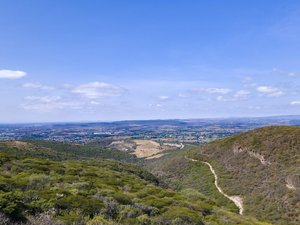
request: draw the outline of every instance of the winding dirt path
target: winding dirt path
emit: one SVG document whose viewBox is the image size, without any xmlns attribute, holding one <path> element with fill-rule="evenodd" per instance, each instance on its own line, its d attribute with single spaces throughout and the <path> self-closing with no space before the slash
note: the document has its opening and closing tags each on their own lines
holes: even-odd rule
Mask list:
<svg viewBox="0 0 300 225">
<path fill-rule="evenodd" d="M 179 148 L 182 149 L 185 147 L 183 143 L 180 143 L 181 147 Z"/>
<path fill-rule="evenodd" d="M 219 192 L 225 197 L 232 201 L 239 209 L 239 214 L 242 215 L 243 215 L 244 208 L 243 207 L 243 199 L 239 196 L 230 196 L 225 193 L 224 192 L 218 184 L 218 177 L 214 169 L 210 163 L 202 161 L 199 162 L 201 162 L 209 166 L 209 167 L 211 171 L 214 176 L 215 180 L 214 183 Z M 198 160 L 193 159 L 186 157 L 185 157 L 186 159 L 194 162 L 198 162 Z"/>
</svg>

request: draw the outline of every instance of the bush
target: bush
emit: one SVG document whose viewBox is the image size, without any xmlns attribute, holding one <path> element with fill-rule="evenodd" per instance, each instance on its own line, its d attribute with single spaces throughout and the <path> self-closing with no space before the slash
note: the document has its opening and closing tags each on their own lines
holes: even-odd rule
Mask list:
<svg viewBox="0 0 300 225">
<path fill-rule="evenodd" d="M 86 225 L 111 225 L 111 223 L 103 218 L 102 216 L 97 216 L 95 217 L 91 220 L 89 222 L 88 221 Z"/>
<path fill-rule="evenodd" d="M 18 192 L 12 193 L 14 192 L 8 192 L 6 193 L 0 193 L 0 212 L 2 212 L 6 215 L 10 217 L 12 219 L 18 221 L 24 221 L 26 220 L 24 215 L 23 212 L 25 208 L 25 207 L 21 200 L 21 194 Z"/>
</svg>

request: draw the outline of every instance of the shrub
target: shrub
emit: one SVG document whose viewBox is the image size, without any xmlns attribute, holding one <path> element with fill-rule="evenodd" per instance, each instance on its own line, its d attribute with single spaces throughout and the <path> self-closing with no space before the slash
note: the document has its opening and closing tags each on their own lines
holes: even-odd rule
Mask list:
<svg viewBox="0 0 300 225">
<path fill-rule="evenodd" d="M 86 225 L 111 225 L 111 223 L 103 218 L 102 216 L 97 216 L 95 217 L 91 220 L 89 222 L 88 221 Z"/>
<path fill-rule="evenodd" d="M 48 176 L 44 174 L 34 174 L 29 177 L 28 189 L 41 189 L 45 187 L 45 186 L 49 184 L 49 176 Z"/>
</svg>

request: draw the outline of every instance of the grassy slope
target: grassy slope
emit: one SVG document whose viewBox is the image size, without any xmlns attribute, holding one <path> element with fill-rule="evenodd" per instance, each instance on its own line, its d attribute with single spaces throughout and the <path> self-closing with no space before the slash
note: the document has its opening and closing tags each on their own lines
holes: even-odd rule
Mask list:
<svg viewBox="0 0 300 225">
<path fill-rule="evenodd" d="M 65 161 L 61 162 L 32 158 L 18 159 L 2 154 L 1 159 L 0 190 L 1 211 L 12 217 L 21 219 L 26 216 L 44 212 L 49 212 L 57 219 L 69 224 L 75 222 L 90 222 L 98 215 L 98 219 L 109 221 L 113 223 L 128 224 L 138 224 L 142 221 L 147 221 L 152 224 L 172 224 L 173 220 L 181 221 L 181 224 L 202 224 L 202 220 L 211 223 L 224 224 L 219 221 L 228 221 L 228 224 L 237 224 L 241 221 L 245 224 L 253 224 L 241 217 L 217 209 L 214 205 L 204 201 L 201 196 L 191 192 L 185 194 L 162 188 L 155 185 L 156 179 L 150 174 L 132 165 L 120 163 L 113 161 Z"/>
<path fill-rule="evenodd" d="M 195 151 L 194 157 L 210 161 L 216 170 L 220 178 L 220 184 L 227 193 L 234 195 L 238 194 L 244 196 L 245 214 L 254 216 L 261 219 L 266 219 L 277 224 L 300 224 L 300 218 L 300 127 L 295 127 L 283 126 L 277 127 L 275 126 L 262 128 L 236 136 L 216 141 L 201 147 Z M 269 163 L 263 165 L 259 159 L 249 155 L 249 151 L 257 153 L 263 156 Z M 297 189 L 293 190 L 286 187 L 287 180 L 291 180 Z M 241 153 L 234 153 L 233 149 L 240 149 Z"/>
<path fill-rule="evenodd" d="M 133 155 L 122 151 L 100 147 L 94 143 L 83 145 L 50 141 L 36 140 L 32 140 L 23 142 L 28 144 L 22 145 L 14 144 L 17 143 L 13 141 L 9 142 L 0 142 L 0 152 L 3 152 L 15 155 L 16 156 L 31 156 L 55 160 L 74 159 L 74 160 L 83 159 L 113 159 L 121 161 L 130 162 L 138 162 L 137 158 Z"/>
<path fill-rule="evenodd" d="M 184 157 L 188 154 L 188 151 L 177 151 L 170 154 L 159 159 L 154 160 L 146 162 L 144 166 L 150 171 L 154 174 L 163 182 L 168 186 L 174 189 L 179 191 L 183 191 L 192 189 L 205 197 L 219 206 L 223 207 L 227 210 L 238 213 L 238 208 L 230 201 L 218 192 L 214 184 L 214 177 L 210 170 L 208 166 L 200 162 L 191 162 Z"/>
<path fill-rule="evenodd" d="M 179 192 L 157 186 L 157 179 L 151 174 L 134 165 L 108 160 L 70 160 L 54 161 L 47 159 L 47 156 L 37 154 L 38 148 L 33 151 L 32 146 L 18 146 L 11 154 L 5 153 L 3 148 L 0 157 L 0 219 L 4 220 L 8 217 L 20 220 L 29 219 L 32 224 L 49 224 L 49 219 L 62 221 L 66 224 L 160 224 L 245 224 L 261 224 L 254 219 L 243 217 L 220 208 L 212 201 L 192 189 Z M 49 154 L 53 156 L 65 145 L 58 144 L 55 148 L 52 142 Z M 31 153 L 35 158 L 28 157 Z M 46 212 L 50 217 L 45 216 Z"/>
</svg>

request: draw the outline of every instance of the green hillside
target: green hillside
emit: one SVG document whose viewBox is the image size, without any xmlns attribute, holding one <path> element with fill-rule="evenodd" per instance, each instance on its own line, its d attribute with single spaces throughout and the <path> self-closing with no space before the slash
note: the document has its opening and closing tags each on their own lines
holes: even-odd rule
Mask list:
<svg viewBox="0 0 300 225">
<path fill-rule="evenodd" d="M 89 159 L 112 159 L 127 162 L 137 162 L 137 158 L 132 154 L 114 149 L 107 148 L 103 147 L 99 147 L 96 143 L 84 144 L 65 143 L 59 142 L 39 140 L 28 140 L 24 141 L 12 141 L 0 142 L 0 152 L 8 153 L 17 157 L 24 156 L 43 158 L 47 159 L 56 160 L 63 160 L 70 159 L 74 160 Z"/>
<path fill-rule="evenodd" d="M 19 225 L 32 224 L 36 225 L 45 224 L 95 225 L 104 224 L 112 225 L 121 224 L 165 225 L 212 224 L 263 224 L 252 218 L 240 216 L 221 207 L 209 198 L 192 189 L 184 189 L 179 192 L 160 184 L 156 177 L 135 165 L 109 160 L 61 160 L 54 160 L 44 159 L 50 156 L 60 155 L 61 149 L 66 149 L 64 144 L 59 143 L 41 147 L 49 150 L 46 155 L 39 155 L 37 145 L 33 148 L 31 143 L 21 142 L 10 145 L 5 152 L 3 146 L 0 155 L 0 220 L 2 224 Z M 70 156 L 64 151 L 65 157 Z"/>
<path fill-rule="evenodd" d="M 228 194 L 242 196 L 245 209 L 244 215 L 250 215 L 263 220 L 268 220 L 275 224 L 300 224 L 300 127 L 280 126 L 275 126 L 257 129 L 240 135 L 216 141 L 196 149 L 190 154 L 196 159 L 210 162 L 212 164 L 220 178 L 219 183 Z"/>
<path fill-rule="evenodd" d="M 238 213 L 238 208 L 229 200 L 219 193 L 214 184 L 214 178 L 209 168 L 205 164 L 198 162 L 195 163 L 191 162 L 184 157 L 189 154 L 189 151 L 177 151 L 170 154 L 161 158 L 154 160 L 145 162 L 144 166 L 150 171 L 154 174 L 167 186 L 173 189 L 178 191 L 193 190 L 213 202 L 220 207 L 233 212 Z"/>
</svg>

